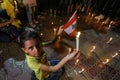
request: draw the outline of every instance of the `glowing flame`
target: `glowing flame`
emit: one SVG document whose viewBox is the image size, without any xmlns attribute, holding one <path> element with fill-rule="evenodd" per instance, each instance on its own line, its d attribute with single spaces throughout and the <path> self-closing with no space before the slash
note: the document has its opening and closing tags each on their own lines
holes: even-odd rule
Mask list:
<svg viewBox="0 0 120 80">
<path fill-rule="evenodd" d="M 113 58 L 117 56 L 118 55 L 117 51 L 112 57 Z"/>
<path fill-rule="evenodd" d="M 43 36 L 43 33 L 40 33 L 41 36 Z"/>
<path fill-rule="evenodd" d="M 111 59 L 106 59 L 105 63 L 104 61 L 103 64 L 107 64 L 110 60 Z"/>
<path fill-rule="evenodd" d="M 78 39 L 81 33 L 79 31 L 76 36 Z"/>
<path fill-rule="evenodd" d="M 75 63 L 75 65 L 77 65 L 79 61 L 79 59 L 77 59 Z"/>
<path fill-rule="evenodd" d="M 92 52 L 95 50 L 96 46 L 92 46 L 94 47 L 89 51 Z"/>
<path fill-rule="evenodd" d="M 82 68 L 83 69 L 78 72 L 81 73 L 86 69 Z"/>
<path fill-rule="evenodd" d="M 52 21 L 51 24 L 54 24 Z"/>
<path fill-rule="evenodd" d="M 55 27 L 53 30 L 55 35 L 56 35 L 56 33 L 57 29 Z"/>
<path fill-rule="evenodd" d="M 68 52 L 71 52 L 71 48 L 67 49 L 70 51 Z"/>
<path fill-rule="evenodd" d="M 107 44 L 111 42 L 113 38 L 111 36 L 110 39 L 106 42 Z"/>
</svg>

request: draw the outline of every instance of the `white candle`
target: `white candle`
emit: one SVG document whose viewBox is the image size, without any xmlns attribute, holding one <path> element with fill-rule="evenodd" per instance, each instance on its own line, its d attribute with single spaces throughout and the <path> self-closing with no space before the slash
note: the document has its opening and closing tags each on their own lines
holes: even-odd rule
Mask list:
<svg viewBox="0 0 120 80">
<path fill-rule="evenodd" d="M 103 64 L 107 64 L 110 60 L 111 59 L 106 59 L 105 63 L 104 61 Z"/>
<path fill-rule="evenodd" d="M 106 42 L 107 44 L 111 42 L 112 41 L 112 37 L 110 37 L 110 39 Z"/>
<path fill-rule="evenodd" d="M 92 46 L 94 47 L 89 51 L 92 52 L 95 50 L 96 46 Z"/>
<path fill-rule="evenodd" d="M 83 69 L 78 72 L 81 73 L 86 69 L 82 68 Z"/>
<path fill-rule="evenodd" d="M 118 55 L 117 51 L 113 56 L 112 54 L 112 58 L 116 57 Z"/>
<path fill-rule="evenodd" d="M 76 36 L 76 49 L 78 52 L 79 48 L 79 37 L 81 33 L 79 31 Z"/>
<path fill-rule="evenodd" d="M 16 0 L 14 1 L 15 5 L 15 9 L 19 9 L 17 8 L 17 4 Z"/>
</svg>

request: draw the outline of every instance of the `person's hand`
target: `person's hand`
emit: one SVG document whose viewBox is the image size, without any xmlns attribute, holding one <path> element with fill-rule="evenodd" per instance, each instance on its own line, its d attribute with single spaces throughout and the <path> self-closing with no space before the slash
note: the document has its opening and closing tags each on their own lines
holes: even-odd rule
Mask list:
<svg viewBox="0 0 120 80">
<path fill-rule="evenodd" d="M 57 35 L 60 35 L 63 31 L 62 27 L 63 27 L 63 25 L 59 27 L 59 29 L 57 33 Z"/>
<path fill-rule="evenodd" d="M 74 51 L 67 55 L 66 58 L 68 60 L 70 60 L 74 58 L 75 59 L 76 59 L 80 56 L 80 52 L 79 52 L 76 50 L 74 50 Z"/>
</svg>

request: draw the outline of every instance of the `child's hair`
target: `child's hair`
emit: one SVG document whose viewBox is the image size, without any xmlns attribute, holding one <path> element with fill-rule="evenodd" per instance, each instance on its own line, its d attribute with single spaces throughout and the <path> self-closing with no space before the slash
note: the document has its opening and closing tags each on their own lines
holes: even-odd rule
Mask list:
<svg viewBox="0 0 120 80">
<path fill-rule="evenodd" d="M 24 47 L 24 43 L 26 40 L 37 39 L 35 40 L 40 40 L 41 43 L 41 40 L 38 33 L 35 31 L 24 31 L 20 36 L 19 46 L 22 48 Z"/>
</svg>

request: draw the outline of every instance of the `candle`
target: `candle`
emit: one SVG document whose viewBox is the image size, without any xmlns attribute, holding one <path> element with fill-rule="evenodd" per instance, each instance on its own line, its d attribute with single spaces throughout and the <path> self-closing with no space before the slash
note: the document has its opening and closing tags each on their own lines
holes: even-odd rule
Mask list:
<svg viewBox="0 0 120 80">
<path fill-rule="evenodd" d="M 54 31 L 54 35 L 56 35 L 56 33 L 57 29 L 55 28 L 52 30 Z"/>
<path fill-rule="evenodd" d="M 112 54 L 112 58 L 116 57 L 118 55 L 117 51 L 113 56 Z"/>
<path fill-rule="evenodd" d="M 71 51 L 71 48 L 68 49 L 70 54 Z"/>
<path fill-rule="evenodd" d="M 104 61 L 103 64 L 107 64 L 110 60 L 111 59 L 106 59 L 105 63 Z"/>
<path fill-rule="evenodd" d="M 43 36 L 43 33 L 40 33 L 41 36 Z"/>
<path fill-rule="evenodd" d="M 109 44 L 112 40 L 112 37 L 110 37 L 110 39 L 105 43 Z"/>
<path fill-rule="evenodd" d="M 79 59 L 77 59 L 75 63 L 75 65 L 77 65 L 79 61 Z"/>
<path fill-rule="evenodd" d="M 52 21 L 51 24 L 54 24 Z"/>
<path fill-rule="evenodd" d="M 79 19 L 81 17 L 78 16 L 77 18 Z"/>
<path fill-rule="evenodd" d="M 79 31 L 76 36 L 76 49 L 78 52 L 79 48 L 79 37 L 81 33 Z"/>
<path fill-rule="evenodd" d="M 92 52 L 95 50 L 96 46 L 92 46 L 94 47 L 89 51 Z"/>
<path fill-rule="evenodd" d="M 81 73 L 86 69 L 82 68 L 83 69 L 78 72 Z"/>
<path fill-rule="evenodd" d="M 16 11 L 18 9 L 17 5 L 17 1 L 16 0 L 14 1 L 15 7 Z"/>
</svg>

